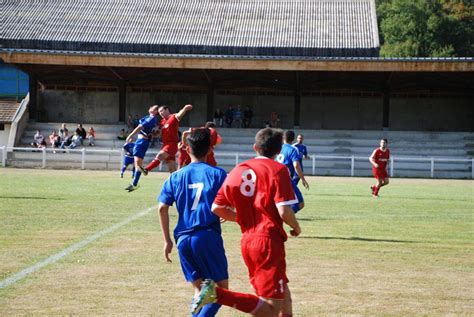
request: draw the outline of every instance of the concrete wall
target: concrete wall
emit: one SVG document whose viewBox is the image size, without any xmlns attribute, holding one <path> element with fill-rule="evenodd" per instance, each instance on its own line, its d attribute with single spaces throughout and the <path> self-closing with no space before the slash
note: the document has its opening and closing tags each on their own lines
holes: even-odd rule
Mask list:
<svg viewBox="0 0 474 317">
<path fill-rule="evenodd" d="M 42 92 L 41 97 L 41 111 L 45 113 L 42 116 L 43 120 L 51 122 L 104 123 L 116 123 L 119 118 L 119 97 L 118 92 L 86 91 L 73 91 L 47 90 Z"/>
<path fill-rule="evenodd" d="M 467 98 L 442 98 L 392 98 L 390 105 L 390 130 L 396 130 L 439 131 L 474 131 L 474 100 Z"/>
<path fill-rule="evenodd" d="M 3 146 L 7 146 L 11 129 L 11 124 L 5 123 L 4 126 L 4 130 L 0 130 L 0 147 Z"/>
<path fill-rule="evenodd" d="M 300 127 L 307 129 L 336 129 L 359 130 L 379 130 L 382 126 L 382 110 L 383 100 L 379 97 L 344 97 L 323 96 L 319 97 L 301 97 L 301 106 Z"/>
</svg>

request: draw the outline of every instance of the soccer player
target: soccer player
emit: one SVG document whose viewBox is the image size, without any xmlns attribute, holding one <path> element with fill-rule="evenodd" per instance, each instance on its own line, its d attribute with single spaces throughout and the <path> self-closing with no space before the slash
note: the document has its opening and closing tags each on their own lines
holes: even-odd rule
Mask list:
<svg viewBox="0 0 474 317">
<path fill-rule="evenodd" d="M 206 122 L 205 126 L 202 128 L 206 128 L 209 129 L 211 136 L 211 144 L 210 151 L 207 157 L 206 163 L 207 163 L 212 166 L 217 166 L 217 162 L 214 155 L 214 150 L 216 146 L 222 143 L 222 139 L 220 135 L 218 133 L 216 129 L 216 126 L 214 122 Z M 192 128 L 191 128 L 187 131 L 183 131 L 182 142 L 184 144 L 186 144 L 186 138 L 189 133 L 194 129 Z"/>
<path fill-rule="evenodd" d="M 287 285 L 289 281 L 286 275 L 286 268 L 284 242 L 288 239 L 283 226 L 283 222 L 291 227 L 290 235 L 297 236 L 302 232 L 290 206 L 296 202 L 287 167 L 273 160 L 280 150 L 282 145 L 282 134 L 280 130 L 268 128 L 259 131 L 255 138 L 254 149 L 258 156 L 242 163 L 233 169 L 220 189 L 214 202 L 212 209 L 215 214 L 226 220 L 235 221 L 239 224 L 242 232 L 241 245 L 243 259 L 248 269 L 250 282 L 258 295 L 240 293 L 221 288 L 211 280 L 204 280 L 199 296 L 192 305 L 192 312 L 197 312 L 205 303 L 214 302 L 231 307 L 243 312 L 259 316 L 291 316 L 292 312 L 291 295 Z"/>
<path fill-rule="evenodd" d="M 176 171 L 176 156 L 178 149 L 179 138 L 178 137 L 179 123 L 185 114 L 192 109 L 192 105 L 187 104 L 177 113 L 171 113 L 168 106 L 163 106 L 159 107 L 159 113 L 162 118 L 160 123 L 161 135 L 161 139 L 163 144 L 161 149 L 154 159 L 146 167 L 144 173 L 146 175 L 153 169 L 159 166 L 161 161 L 166 162 L 168 166 L 168 171 L 171 173 Z"/>
<path fill-rule="evenodd" d="M 304 137 L 302 134 L 298 134 L 296 140 L 298 141 L 292 145 L 295 147 L 296 147 L 299 152 L 300 158 L 299 156 L 299 161 L 302 172 L 304 173 L 303 161 L 303 157 L 304 159 L 308 159 L 311 157 L 309 157 L 306 145 L 303 144 Z M 296 174 L 296 183 L 297 185 L 300 179 Z"/>
<path fill-rule="evenodd" d="M 389 184 L 389 177 L 386 168 L 388 162 L 390 158 L 390 151 L 387 146 L 389 141 L 386 139 L 380 139 L 380 147 L 374 150 L 369 159 L 370 163 L 372 164 L 372 168 L 373 174 L 377 181 L 375 185 L 371 186 L 372 194 L 373 197 L 379 197 L 378 194 L 381 187 Z"/>
<path fill-rule="evenodd" d="M 130 164 L 132 164 L 133 168 L 132 169 L 132 177 L 134 176 L 135 172 L 133 149 L 135 145 L 135 143 L 125 143 L 123 146 L 124 153 L 123 160 L 123 164 L 121 169 L 121 173 L 120 175 L 122 179 L 125 171 Z"/>
<path fill-rule="evenodd" d="M 289 130 L 284 132 L 283 140 L 285 140 L 280 153 L 276 156 L 276 160 L 281 163 L 285 165 L 289 169 L 293 189 L 297 198 L 298 202 L 292 206 L 293 210 L 295 213 L 304 208 L 304 201 L 303 196 L 297 185 L 300 178 L 305 189 L 309 189 L 309 185 L 305 179 L 299 160 L 300 157 L 298 149 L 291 145 L 294 140 L 295 135 L 293 131 Z"/>
<path fill-rule="evenodd" d="M 138 188 L 138 184 L 141 174 L 146 172 L 142 165 L 146 152 L 149 147 L 151 138 L 157 126 L 158 121 L 157 117 L 160 106 L 154 105 L 149 108 L 149 115 L 144 117 L 139 120 L 139 124 L 134 129 L 128 136 L 125 143 L 132 143 L 134 135 L 138 133 L 138 136 L 133 149 L 133 154 L 134 158 L 135 168 L 134 176 L 132 184 L 125 188 L 128 192 L 132 192 Z"/>
<path fill-rule="evenodd" d="M 183 143 L 184 142 L 179 142 L 178 145 L 178 169 L 180 169 L 190 164 L 191 160 L 191 159 L 188 152 L 188 146 Z"/>
<path fill-rule="evenodd" d="M 226 177 L 226 173 L 223 169 L 211 166 L 205 163 L 206 157 L 210 149 L 210 134 L 208 129 L 200 128 L 193 130 L 187 137 L 192 163 L 172 174 L 164 183 L 159 199 L 159 212 L 164 241 L 164 255 L 167 261 L 171 262 L 169 256 L 173 246 L 170 235 L 169 224 L 169 208 L 175 201 L 178 214 L 178 219 L 174 234 L 174 238 L 178 249 L 182 270 L 187 281 L 192 283 L 195 291 L 195 296 L 199 295 L 200 286 L 203 279 L 214 279 L 220 287 L 228 288 L 228 267 L 222 238 L 220 221 L 219 217 L 211 212 L 211 205 L 218 191 Z M 220 307 L 217 303 L 205 307 L 195 316 L 214 316 Z"/>
</svg>

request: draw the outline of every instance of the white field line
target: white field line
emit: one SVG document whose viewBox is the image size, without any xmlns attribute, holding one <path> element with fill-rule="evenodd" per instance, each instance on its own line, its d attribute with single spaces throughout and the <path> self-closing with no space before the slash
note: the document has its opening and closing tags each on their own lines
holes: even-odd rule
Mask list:
<svg viewBox="0 0 474 317">
<path fill-rule="evenodd" d="M 120 222 L 108 228 L 98 232 L 77 243 L 72 245 L 61 251 L 9 277 L 1 281 L 0 282 L 0 290 L 14 284 L 18 281 L 46 266 L 54 263 L 74 252 L 83 248 L 89 244 L 102 237 L 106 235 L 115 231 L 125 225 L 133 221 L 146 215 L 157 208 L 156 206 L 147 209 L 143 211 L 131 216 Z"/>
</svg>

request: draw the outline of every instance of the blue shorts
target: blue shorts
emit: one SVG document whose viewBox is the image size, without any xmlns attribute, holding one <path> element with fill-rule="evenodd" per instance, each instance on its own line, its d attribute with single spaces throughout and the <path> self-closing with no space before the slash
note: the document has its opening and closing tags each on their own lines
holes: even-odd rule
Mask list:
<svg viewBox="0 0 474 317">
<path fill-rule="evenodd" d="M 292 182 L 293 189 L 297 198 L 298 202 L 299 203 L 304 202 L 303 196 L 297 185 L 297 182 L 293 181 Z"/>
<path fill-rule="evenodd" d="M 125 155 L 123 161 L 123 165 L 126 166 L 131 165 L 129 164 L 134 164 L 134 157 L 132 157 Z"/>
<path fill-rule="evenodd" d="M 225 253 L 223 241 L 221 234 L 211 229 L 205 229 L 178 237 L 177 247 L 181 265 L 186 281 L 192 282 L 198 279 L 212 279 L 217 282 L 228 279 L 228 265 Z"/>
<path fill-rule="evenodd" d="M 150 143 L 150 141 L 144 138 L 138 138 L 133 149 L 133 155 L 134 157 L 138 157 L 142 159 L 144 158 L 147 150 L 148 150 Z"/>
</svg>

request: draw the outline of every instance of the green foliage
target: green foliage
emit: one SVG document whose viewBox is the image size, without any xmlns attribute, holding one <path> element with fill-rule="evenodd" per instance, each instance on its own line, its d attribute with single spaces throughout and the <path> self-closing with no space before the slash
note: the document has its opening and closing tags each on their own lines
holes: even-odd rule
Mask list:
<svg viewBox="0 0 474 317">
<path fill-rule="evenodd" d="M 377 0 L 377 7 L 381 46 L 381 56 L 388 57 L 441 57 L 474 56 L 474 6 L 470 1 L 462 0 Z"/>
</svg>

